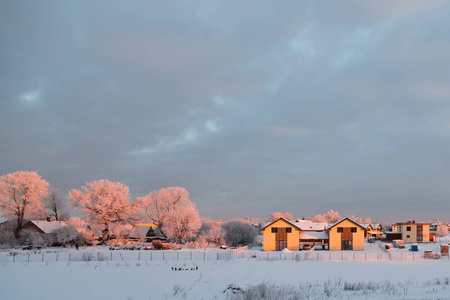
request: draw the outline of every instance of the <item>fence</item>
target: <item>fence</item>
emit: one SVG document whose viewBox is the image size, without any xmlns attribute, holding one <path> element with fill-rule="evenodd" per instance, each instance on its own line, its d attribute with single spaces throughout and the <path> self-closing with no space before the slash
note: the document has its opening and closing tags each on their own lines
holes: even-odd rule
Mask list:
<svg viewBox="0 0 450 300">
<path fill-rule="evenodd" d="M 442 256 L 424 257 L 424 253 L 414 252 L 383 253 L 375 252 L 353 251 L 316 251 L 312 250 L 308 251 L 282 252 L 274 252 L 252 251 L 243 246 L 242 248 L 221 250 L 189 251 L 164 250 L 156 251 L 151 250 L 147 251 L 143 250 L 97 251 L 89 249 L 83 249 L 79 251 L 50 250 L 30 251 L 12 251 L 0 254 L 0 262 L 47 262 L 58 261 L 62 262 L 81 261 L 211 261 L 235 259 L 250 259 L 274 261 L 279 260 L 310 261 L 369 261 L 392 260 L 422 260 L 427 258 L 438 259 L 450 259 L 450 256 Z"/>
</svg>

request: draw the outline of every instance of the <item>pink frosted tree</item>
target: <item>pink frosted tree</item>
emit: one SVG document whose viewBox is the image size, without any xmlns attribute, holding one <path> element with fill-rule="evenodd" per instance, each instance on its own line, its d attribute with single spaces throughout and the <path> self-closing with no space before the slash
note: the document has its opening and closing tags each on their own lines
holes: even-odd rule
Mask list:
<svg viewBox="0 0 450 300">
<path fill-rule="evenodd" d="M 68 198 L 72 201 L 74 207 L 80 209 L 88 219 L 97 224 L 102 225 L 103 229 L 101 238 L 105 240 L 109 238 L 110 227 L 114 224 L 122 224 L 130 220 L 132 216 L 133 204 L 128 200 L 130 199 L 129 188 L 121 183 L 117 182 L 112 182 L 103 179 L 96 181 L 88 182 L 83 186 L 81 190 L 72 189 L 68 194 Z"/>
<path fill-rule="evenodd" d="M 317 215 L 309 219 L 311 220 L 311 221 L 319 223 L 334 223 L 340 220 L 341 218 L 339 215 L 339 213 L 332 210 L 331 210 L 326 213 L 327 214 L 321 215 Z"/>
<path fill-rule="evenodd" d="M 16 233 L 22 226 L 25 218 L 34 214 L 41 214 L 44 210 L 42 199 L 47 196 L 48 192 L 49 183 L 40 177 L 36 171 L 18 171 L 16 172 L 0 176 L 0 208 L 3 214 L 16 218 L 17 222 Z"/>
<path fill-rule="evenodd" d="M 180 205 L 175 209 L 170 210 L 166 215 L 164 222 L 164 226 L 165 232 L 169 238 L 174 240 L 179 243 L 183 243 L 184 239 L 195 237 L 197 233 L 201 226 L 201 221 L 198 212 L 195 207 L 195 204 L 189 201 Z"/>
<path fill-rule="evenodd" d="M 269 217 L 266 222 L 268 222 L 266 223 L 272 222 L 282 217 L 288 220 L 293 220 L 293 215 L 291 213 L 287 212 L 283 213 L 279 212 L 273 212 L 275 213 L 271 213 Z"/>
<path fill-rule="evenodd" d="M 157 190 L 152 191 L 145 196 L 136 198 L 135 202 L 141 211 L 142 219 L 146 221 L 149 221 L 157 225 L 161 230 L 164 226 L 165 220 L 169 212 L 175 209 L 180 206 L 181 207 L 185 206 L 189 201 L 189 194 L 187 190 L 181 187 L 168 187 Z"/>
</svg>

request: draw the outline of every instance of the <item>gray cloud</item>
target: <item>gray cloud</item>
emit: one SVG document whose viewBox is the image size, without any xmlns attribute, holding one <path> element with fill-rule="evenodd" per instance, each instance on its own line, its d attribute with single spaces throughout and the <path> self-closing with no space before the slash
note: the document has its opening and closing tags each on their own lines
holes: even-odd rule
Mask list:
<svg viewBox="0 0 450 300">
<path fill-rule="evenodd" d="M 314 215 L 332 209 L 344 215 L 356 215 L 382 220 L 402 221 L 408 218 L 447 218 L 449 169 L 446 165 L 450 134 L 449 69 L 448 5 L 444 2 L 403 1 L 397 2 L 288 2 L 283 6 L 263 1 L 232 4 L 211 1 L 173 4 L 161 3 L 133 4 L 119 1 L 63 3 L 21 1 L 0 4 L 0 37 L 4 43 L 0 51 L 0 168 L 2 174 L 19 170 L 36 170 L 54 186 L 66 192 L 91 180 L 105 178 L 127 184 L 135 197 L 155 189 L 177 185 L 187 188 L 201 215 L 224 219 L 249 216 L 264 218 L 274 211 L 290 211 L 297 217 Z"/>
</svg>

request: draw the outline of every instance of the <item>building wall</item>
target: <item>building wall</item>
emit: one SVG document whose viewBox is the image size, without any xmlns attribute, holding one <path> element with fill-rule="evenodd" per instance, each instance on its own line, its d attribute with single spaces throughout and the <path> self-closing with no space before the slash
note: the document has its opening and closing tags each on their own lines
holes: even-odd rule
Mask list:
<svg viewBox="0 0 450 300">
<path fill-rule="evenodd" d="M 409 223 L 407 224 L 399 224 L 399 228 L 402 233 L 402 239 L 406 242 L 412 243 L 419 242 L 429 242 L 430 240 L 430 225 L 428 224 L 413 223 Z M 418 226 L 422 226 L 422 233 L 423 239 L 420 241 L 418 241 Z M 411 227 L 411 231 L 407 231 L 407 227 Z"/>
<path fill-rule="evenodd" d="M 276 251 L 276 241 L 275 239 L 276 233 L 272 233 L 272 227 L 281 228 L 292 228 L 292 232 L 287 234 L 287 249 L 291 251 L 299 251 L 299 230 L 295 227 L 289 224 L 282 220 L 278 220 L 269 226 L 264 229 L 263 234 L 263 251 Z"/>
<path fill-rule="evenodd" d="M 356 232 L 353 233 L 353 250 L 360 251 L 364 250 L 364 230 L 358 226 L 348 220 L 343 220 L 342 222 L 333 227 L 329 229 L 329 250 L 336 251 L 341 250 L 341 233 L 337 232 L 337 227 L 357 227 Z"/>
</svg>

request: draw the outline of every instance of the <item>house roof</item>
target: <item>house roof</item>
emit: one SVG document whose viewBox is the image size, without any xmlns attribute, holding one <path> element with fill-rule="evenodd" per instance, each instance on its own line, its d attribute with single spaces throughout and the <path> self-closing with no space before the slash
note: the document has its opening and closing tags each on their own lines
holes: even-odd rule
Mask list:
<svg viewBox="0 0 450 300">
<path fill-rule="evenodd" d="M 328 230 L 332 228 L 346 220 L 347 220 L 352 223 L 364 230 L 366 229 L 361 225 L 353 220 L 347 217 L 345 218 L 344 218 L 332 224 L 330 224 L 330 226 L 326 229 Z"/>
<path fill-rule="evenodd" d="M 321 231 L 326 230 L 328 224 L 326 223 L 316 223 L 309 220 L 296 220 L 290 222 L 300 229 L 304 231 Z"/>
<path fill-rule="evenodd" d="M 296 227 L 296 228 L 300 229 L 299 227 L 294 224 L 290 221 L 282 217 L 279 218 L 271 222 L 266 223 L 265 226 L 264 226 L 260 229 L 263 230 L 267 227 L 271 225 L 280 220 L 281 220 L 287 223 L 292 226 Z"/>
<path fill-rule="evenodd" d="M 148 239 L 166 239 L 166 236 L 153 224 L 136 224 L 131 231 L 129 235 L 129 238 L 134 238 L 138 239 L 146 237 Z"/>
<path fill-rule="evenodd" d="M 322 232 L 301 232 L 299 236 L 300 240 L 320 240 L 329 239 L 329 235 L 328 232 L 320 231 Z"/>
<path fill-rule="evenodd" d="M 45 233 L 47 234 L 52 233 L 56 230 L 61 228 L 67 226 L 65 222 L 61 221 L 46 221 L 36 220 L 32 220 L 28 222 L 30 222 L 32 223 Z"/>
<path fill-rule="evenodd" d="M 370 227 L 371 225 L 372 229 L 376 229 L 378 226 L 382 226 L 378 223 L 374 224 L 359 224 L 362 226 L 366 229 L 368 229 L 369 225 Z"/>
</svg>

